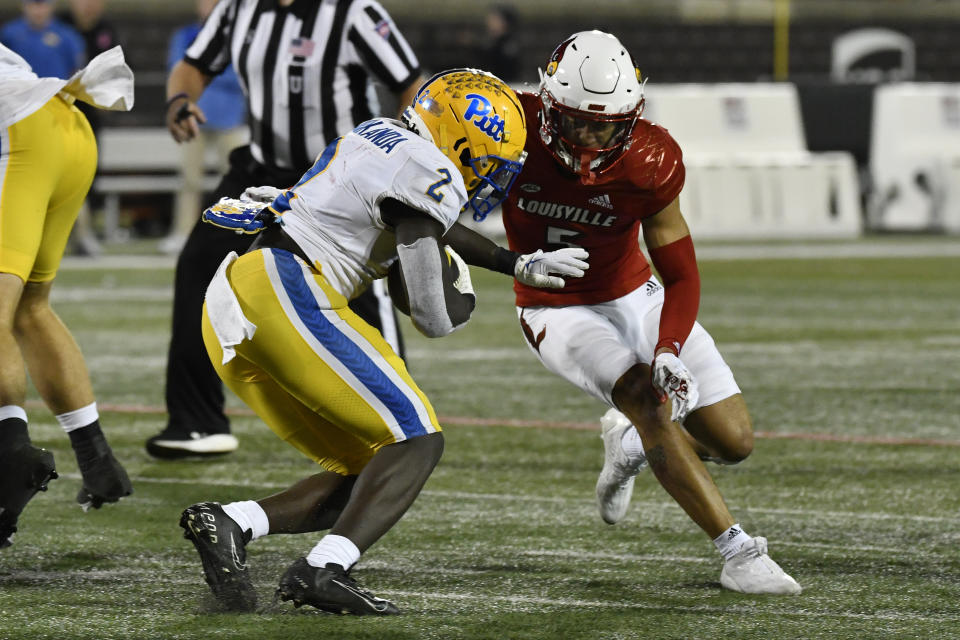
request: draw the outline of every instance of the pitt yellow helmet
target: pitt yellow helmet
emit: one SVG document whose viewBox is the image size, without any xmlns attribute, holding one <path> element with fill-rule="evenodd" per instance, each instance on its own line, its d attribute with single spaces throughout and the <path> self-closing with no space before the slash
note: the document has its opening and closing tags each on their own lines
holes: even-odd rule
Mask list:
<svg viewBox="0 0 960 640">
<path fill-rule="evenodd" d="M 462 175 L 468 195 L 467 208 L 472 209 L 474 220 L 480 221 L 505 198 L 522 167 L 527 154 L 523 149 L 526 139 L 526 119 L 516 94 L 506 83 L 490 73 L 474 69 L 453 69 L 436 74 L 419 89 L 411 106 L 405 109 L 402 119 L 407 126 L 432 142 L 452 161 Z"/>
</svg>

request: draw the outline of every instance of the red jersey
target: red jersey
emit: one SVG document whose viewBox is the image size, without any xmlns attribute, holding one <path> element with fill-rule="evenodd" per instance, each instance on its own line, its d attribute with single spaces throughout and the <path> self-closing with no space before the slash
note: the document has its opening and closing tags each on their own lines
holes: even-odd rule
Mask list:
<svg viewBox="0 0 960 640">
<path fill-rule="evenodd" d="M 503 220 L 510 249 L 523 254 L 542 249 L 547 251 L 572 246 L 582 247 L 589 252 L 589 267 L 582 278 L 569 278 L 562 289 L 538 289 L 514 282 L 517 306 L 560 306 L 594 304 L 616 299 L 642 285 L 651 275 L 650 267 L 639 246 L 640 221 L 659 212 L 678 196 L 684 183 L 685 171 L 679 146 L 666 130 L 640 118 L 631 133 L 632 145 L 594 184 L 583 185 L 578 176 L 559 163 L 541 141 L 538 126 L 529 126 L 525 146 L 528 156 L 514 186 L 502 206 Z M 518 91 L 529 124 L 538 123 L 541 103 L 538 95 Z"/>
</svg>

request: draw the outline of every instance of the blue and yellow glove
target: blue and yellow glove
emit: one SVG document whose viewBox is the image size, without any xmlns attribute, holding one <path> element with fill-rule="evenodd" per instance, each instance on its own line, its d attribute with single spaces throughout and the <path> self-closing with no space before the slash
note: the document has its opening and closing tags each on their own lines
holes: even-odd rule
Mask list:
<svg viewBox="0 0 960 640">
<path fill-rule="evenodd" d="M 202 215 L 202 220 L 215 226 L 233 231 L 238 234 L 256 234 L 275 221 L 276 215 L 269 207 L 269 203 L 223 197 L 215 204 L 205 209 Z"/>
</svg>

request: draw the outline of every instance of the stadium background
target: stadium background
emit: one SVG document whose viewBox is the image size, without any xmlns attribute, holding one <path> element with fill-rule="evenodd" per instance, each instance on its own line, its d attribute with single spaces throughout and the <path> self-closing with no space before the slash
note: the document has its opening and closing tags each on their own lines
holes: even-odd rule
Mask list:
<svg viewBox="0 0 960 640">
<path fill-rule="evenodd" d="M 750 598 L 720 590 L 720 563 L 711 545 L 649 475 L 639 478 L 631 512 L 616 528 L 600 523 L 592 495 L 602 456 L 596 423 L 604 408 L 545 371 L 528 352 L 516 325 L 510 288 L 497 274 L 476 273 L 479 309 L 466 329 L 444 340 L 426 340 L 406 325 L 411 371 L 437 407 L 447 434 L 447 452 L 414 508 L 357 568 L 358 579 L 402 605 L 408 614 L 392 620 L 349 620 L 268 604 L 279 570 L 310 545 L 301 536 L 270 536 L 250 548 L 253 577 L 265 608 L 255 615 L 223 615 L 210 604 L 194 552 L 176 525 L 180 509 L 200 499 L 227 501 L 271 494 L 311 469 L 232 397 L 229 405 L 241 448 L 233 455 L 210 462 L 157 462 L 144 453 L 143 442 L 163 424 L 162 386 L 172 298 L 173 258 L 155 250 L 171 205 L 169 192 L 123 195 L 123 241 L 108 242 L 100 259 L 67 258 L 54 290 L 54 306 L 74 332 L 87 357 L 106 428 L 137 492 L 123 503 L 83 515 L 73 502 L 79 477 L 63 433 L 33 391 L 28 406 L 33 440 L 55 452 L 61 477 L 24 512 L 16 545 L 0 553 L 0 639 L 248 638 L 621 640 L 627 638 L 855 639 L 960 638 L 960 457 L 960 370 L 957 366 L 960 240 L 947 234 L 867 234 L 857 239 L 697 242 L 704 291 L 700 314 L 744 388 L 758 434 L 755 454 L 737 467 L 709 467 L 745 528 L 770 538 L 772 553 L 806 588 L 800 599 Z M 514 3 L 521 17 L 522 77 L 530 81 L 555 44 L 572 31 L 595 27 L 614 31 L 633 52 L 654 90 L 658 83 L 767 82 L 776 76 L 775 0 L 601 0 L 586 2 L 526 0 Z M 866 160 L 873 83 L 835 83 L 829 77 L 832 38 L 854 28 L 882 26 L 910 35 L 917 48 L 916 80 L 960 83 L 960 2 L 949 0 L 792 0 L 786 77 L 800 92 L 807 143 L 813 151 L 842 149 Z M 109 128 L 161 127 L 166 46 L 171 30 L 193 18 L 192 0 L 109 0 L 108 6 L 137 77 L 137 108 L 108 118 Z M 479 29 L 489 2 L 383 0 L 428 70 L 458 64 L 457 33 Z M 18 15 L 19 1 L 2 0 L 0 20 Z"/>
<path fill-rule="evenodd" d="M 831 79 L 831 46 L 839 35 L 863 28 L 887 28 L 908 36 L 915 48 L 915 70 L 909 78 L 918 82 L 960 82 L 960 49 L 955 44 L 960 32 L 960 1 L 948 0 L 600 0 L 595 2 L 530 0 L 510 3 L 519 17 L 515 38 L 523 62 L 512 80 L 516 86 L 537 82 L 536 73 L 556 44 L 573 31 L 596 27 L 617 34 L 633 54 L 652 87 L 682 83 L 767 83 L 785 80 L 797 88 L 805 146 L 810 152 L 843 151 L 851 153 L 859 172 L 863 216 L 867 217 L 871 187 L 869 170 L 874 90 L 890 76 L 852 82 Z M 136 108 L 128 113 L 109 114 L 102 120 L 106 127 L 162 127 L 165 92 L 165 57 L 170 36 L 176 28 L 195 19 L 193 0 L 108 0 L 106 16 L 117 27 L 127 58 L 136 75 Z M 497 1 L 384 0 L 384 4 L 407 37 L 428 72 L 459 65 L 483 65 L 464 45 L 465 41 L 483 39 L 483 16 Z M 117 193 L 123 209 L 108 217 L 106 233 L 103 220 L 95 221 L 105 239 L 160 236 L 168 225 L 172 187 L 142 197 L 143 185 L 139 189 Z M 0 22 L 19 15 L 17 0 L 0 2 Z M 106 174 L 119 159 L 116 155 L 105 158 Z M 133 233 L 114 233 L 117 224 Z M 919 223 L 910 231 L 935 226 Z"/>
<path fill-rule="evenodd" d="M 869 172 L 873 91 L 887 79 L 851 82 L 831 80 L 831 45 L 839 35 L 867 27 L 890 28 L 909 37 L 916 50 L 914 80 L 921 82 L 960 82 L 960 49 L 955 44 L 960 32 L 960 1 L 947 0 L 600 0 L 595 2 L 530 0 L 511 3 L 520 19 L 515 36 L 523 62 L 512 80 L 519 86 L 537 81 L 536 72 L 557 43 L 573 31 L 595 27 L 616 33 L 635 56 L 651 87 L 676 83 L 789 82 L 797 89 L 807 150 L 814 152 L 842 150 L 851 153 L 860 173 L 859 187 L 866 216 L 871 187 Z M 108 0 L 106 16 L 117 27 L 127 58 L 136 75 L 136 108 L 128 113 L 110 114 L 102 120 L 106 127 L 162 127 L 166 72 L 165 59 L 170 35 L 177 27 L 194 20 L 193 0 Z M 415 49 L 426 72 L 461 65 L 483 65 L 464 46 L 465 39 L 482 39 L 484 15 L 497 1 L 460 2 L 384 0 L 384 4 Z M 162 235 L 168 225 L 173 188 L 165 188 L 158 193 L 119 192 L 121 210 L 108 217 L 106 234 L 124 239 L 133 236 L 150 237 Z M 0 2 L 0 22 L 19 15 L 17 0 Z M 114 225 L 126 228 L 114 234 Z"/>
</svg>

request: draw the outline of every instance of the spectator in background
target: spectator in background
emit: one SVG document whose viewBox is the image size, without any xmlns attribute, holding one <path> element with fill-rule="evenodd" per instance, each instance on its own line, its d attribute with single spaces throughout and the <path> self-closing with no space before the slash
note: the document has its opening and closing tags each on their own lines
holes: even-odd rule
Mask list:
<svg viewBox="0 0 960 640">
<path fill-rule="evenodd" d="M 87 59 L 91 59 L 119 44 L 115 28 L 104 16 L 106 0 L 70 0 L 68 10 L 58 12 L 57 18 L 77 31 L 83 39 Z M 96 208 L 96 204 L 90 205 L 95 196 L 90 193 L 77 218 L 71 237 L 71 251 L 74 255 L 91 256 L 99 254 L 100 246 L 92 230 L 91 208 Z M 96 137 L 99 137 L 99 132 L 102 126 L 102 120 L 100 111 L 84 103 L 77 103 L 77 107 L 84 113 Z"/>
<path fill-rule="evenodd" d="M 76 30 L 83 40 L 86 57 L 89 60 L 119 44 L 119 40 L 114 25 L 104 18 L 105 0 L 69 0 L 69 10 L 57 12 L 57 19 Z M 87 118 L 95 134 L 99 131 L 101 124 L 101 115 L 98 110 L 82 103 L 76 104 Z"/>
<path fill-rule="evenodd" d="M 200 128 L 198 137 L 180 146 L 182 158 L 181 173 L 183 184 L 177 196 L 169 234 L 160 244 L 161 251 L 170 254 L 179 253 L 203 209 L 202 199 L 206 149 L 216 147 L 220 174 L 227 172 L 229 151 L 246 143 L 248 136 L 244 123 L 246 115 L 246 101 L 233 67 L 229 65 L 224 72 L 213 78 L 198 101 L 198 105 L 206 116 L 206 121 Z M 196 7 L 199 20 L 175 31 L 170 42 L 167 61 L 167 71 L 171 71 L 176 63 L 183 59 L 188 48 L 199 32 L 204 21 L 216 5 L 217 0 L 197 0 Z"/>
<path fill-rule="evenodd" d="M 520 58 L 520 47 L 517 37 L 518 15 L 515 9 L 511 6 L 502 4 L 491 7 L 485 17 L 486 36 L 478 51 L 478 65 L 508 82 L 518 81 L 521 63 Z"/>
<path fill-rule="evenodd" d="M 67 79 L 85 63 L 86 57 L 83 39 L 76 30 L 54 18 L 55 4 L 53 0 L 24 0 L 22 4 L 23 16 L 4 25 L 0 31 L 0 42 L 19 55 L 29 64 L 35 74 L 41 77 L 51 77 Z"/>
<path fill-rule="evenodd" d="M 457 43 L 456 48 L 467 53 L 469 57 L 462 66 L 480 68 L 488 70 L 509 83 L 518 81 L 521 66 L 520 55 L 520 48 L 516 33 L 519 20 L 516 10 L 511 6 L 503 4 L 491 6 L 485 15 L 483 33 L 478 33 L 476 29 L 464 29 L 457 34 Z"/>
</svg>

